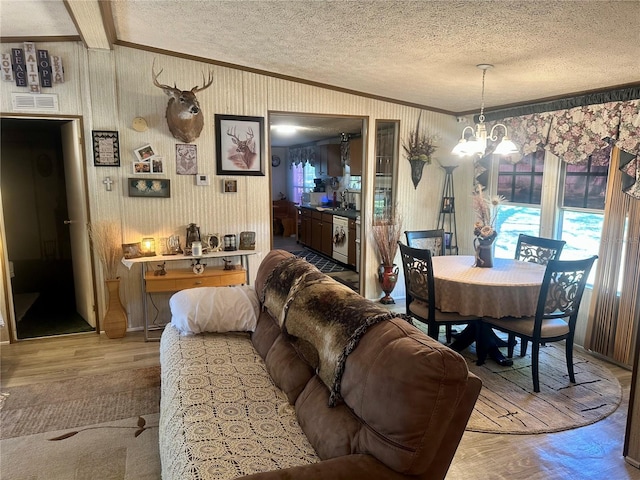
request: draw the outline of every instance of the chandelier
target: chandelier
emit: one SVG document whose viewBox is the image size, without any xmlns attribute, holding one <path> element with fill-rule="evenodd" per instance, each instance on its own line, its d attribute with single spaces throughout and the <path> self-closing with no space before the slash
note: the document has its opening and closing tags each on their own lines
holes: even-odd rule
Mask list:
<svg viewBox="0 0 640 480">
<path fill-rule="evenodd" d="M 498 137 L 495 131 L 497 127 L 503 127 L 504 133 L 502 139 L 493 152 L 494 154 L 503 155 L 509 155 L 518 153 L 518 148 L 508 137 L 507 127 L 503 124 L 499 123 L 494 125 L 488 135 L 484 120 L 484 103 L 485 81 L 486 71 L 494 66 L 490 64 L 480 64 L 476 66 L 483 71 L 482 80 L 482 100 L 480 114 L 478 118 L 479 122 L 476 126 L 475 132 L 471 126 L 467 126 L 463 129 L 461 137 L 458 143 L 453 149 L 451 153 L 463 157 L 463 156 L 484 155 L 487 145 L 487 140 L 497 141 Z M 467 132 L 471 132 L 467 140 Z"/>
</svg>

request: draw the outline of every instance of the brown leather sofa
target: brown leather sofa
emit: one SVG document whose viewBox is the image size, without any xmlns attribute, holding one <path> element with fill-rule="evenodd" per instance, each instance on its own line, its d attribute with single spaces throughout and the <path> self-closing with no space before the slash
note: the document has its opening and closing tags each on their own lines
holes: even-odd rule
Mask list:
<svg viewBox="0 0 640 480">
<path fill-rule="evenodd" d="M 289 403 L 295 407 L 295 417 L 317 456 L 317 461 L 248 475 L 244 479 L 388 480 L 399 479 L 444 479 L 462 436 L 481 388 L 481 381 L 468 371 L 465 360 L 459 354 L 430 338 L 403 318 L 391 318 L 371 325 L 346 357 L 339 389 L 339 400 L 330 407 L 330 389 L 322 378 L 322 371 L 307 344 L 281 328 L 282 315 L 272 311 L 279 302 L 291 313 L 298 308 L 284 288 L 280 299 L 265 299 L 256 330 L 250 335 L 251 343 L 263 361 L 273 383 L 283 391 Z M 350 301 L 369 302 L 354 293 L 346 293 L 338 288 L 345 288 L 318 272 L 312 278 L 315 288 L 327 292 L 326 299 L 321 295 L 312 302 L 327 302 L 326 312 L 314 307 L 316 312 L 309 317 L 309 323 L 322 316 L 331 324 L 331 312 L 347 308 Z M 256 292 L 269 292 L 265 285 L 278 266 L 292 255 L 283 251 L 271 251 L 265 257 L 259 269 L 255 283 Z M 178 354 L 161 349 L 161 358 L 175 366 Z M 293 274 L 281 283 L 291 282 L 291 289 L 300 288 L 300 278 Z M 175 395 L 164 376 L 162 397 Z M 163 450 L 163 426 L 161 421 L 161 456 L 164 464 L 172 460 Z M 177 431 L 174 421 L 164 429 Z M 204 475 L 187 478 L 209 478 Z"/>
</svg>

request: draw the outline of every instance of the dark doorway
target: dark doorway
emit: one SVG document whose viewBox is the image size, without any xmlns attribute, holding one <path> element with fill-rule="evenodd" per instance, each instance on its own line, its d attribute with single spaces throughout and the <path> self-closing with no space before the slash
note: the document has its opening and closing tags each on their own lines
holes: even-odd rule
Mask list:
<svg viewBox="0 0 640 480">
<path fill-rule="evenodd" d="M 1 125 L 0 185 L 2 196 L 6 239 L 16 322 L 17 338 L 21 339 L 91 331 L 96 330 L 77 313 L 76 304 L 69 229 L 66 223 L 68 216 L 62 138 L 60 128 L 67 120 L 14 119 L 2 118 Z"/>
</svg>

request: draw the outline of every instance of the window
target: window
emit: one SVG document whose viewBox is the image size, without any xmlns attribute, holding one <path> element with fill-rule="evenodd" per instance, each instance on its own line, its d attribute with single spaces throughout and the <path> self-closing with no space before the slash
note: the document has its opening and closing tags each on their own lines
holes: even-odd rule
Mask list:
<svg viewBox="0 0 640 480">
<path fill-rule="evenodd" d="M 578 164 L 563 164 L 563 184 L 558 226 L 559 238 L 567 242 L 562 253 L 562 259 L 579 259 L 598 254 L 604 218 L 604 211 L 611 147 L 609 146 L 589 156 L 586 162 Z M 595 277 L 595 268 L 592 268 L 587 284 L 592 285 Z"/>
<path fill-rule="evenodd" d="M 315 167 L 311 166 L 309 162 L 305 162 L 297 165 L 292 165 L 292 197 L 294 202 L 300 204 L 302 203 L 302 194 L 313 190 L 314 185 L 315 171 Z"/>
<path fill-rule="evenodd" d="M 523 157 L 520 162 L 513 164 L 503 159 L 500 160 L 498 168 L 498 184 L 497 193 L 505 197 L 508 202 L 518 203 L 540 205 L 541 201 L 542 182 L 544 166 L 544 150 L 538 150 L 537 152 Z"/>
<path fill-rule="evenodd" d="M 592 154 L 589 159 L 579 164 L 568 164 L 551 154 L 541 150 L 525 157 L 517 164 L 513 165 L 504 160 L 494 160 L 496 168 L 493 178 L 497 186 L 496 193 L 505 197 L 506 201 L 499 210 L 496 227 L 499 233 L 495 246 L 495 256 L 501 258 L 514 258 L 518 234 L 524 233 L 529 235 L 563 239 L 567 242 L 561 255 L 561 259 L 576 259 L 598 254 L 604 216 L 604 207 L 611 147 L 609 146 Z M 591 285 L 596 272 L 593 268 L 589 281 Z"/>
<path fill-rule="evenodd" d="M 523 206 L 508 204 L 504 204 L 499 208 L 496 224 L 497 230 L 501 234 L 496 238 L 495 247 L 495 256 L 498 258 L 515 258 L 515 254 L 518 237 L 520 233 L 539 237 L 540 227 L 541 211 L 540 207 Z"/>
<path fill-rule="evenodd" d="M 563 194 L 563 206 L 604 210 L 604 207 L 611 147 L 604 149 L 608 153 L 604 159 L 600 153 L 590 156 L 586 162 L 581 164 L 566 165 Z"/>
<path fill-rule="evenodd" d="M 498 162 L 497 193 L 505 198 L 506 202 L 499 209 L 496 223 L 497 231 L 501 233 L 497 238 L 495 244 L 495 256 L 499 258 L 514 258 L 517 240 L 520 233 L 536 236 L 540 235 L 542 189 L 544 169 L 544 151 L 540 150 L 524 157 L 515 165 L 502 158 Z"/>
</svg>

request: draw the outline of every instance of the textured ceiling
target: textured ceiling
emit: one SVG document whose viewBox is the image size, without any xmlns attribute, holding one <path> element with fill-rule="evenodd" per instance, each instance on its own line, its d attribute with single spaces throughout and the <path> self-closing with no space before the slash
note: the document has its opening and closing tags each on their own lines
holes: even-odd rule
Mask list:
<svg viewBox="0 0 640 480">
<path fill-rule="evenodd" d="M 317 1 L 305 0 L 283 1 L 111 0 L 111 17 L 104 22 L 115 27 L 116 40 L 232 64 L 453 113 L 476 112 L 480 107 L 482 73 L 475 66 L 482 62 L 496 65 L 487 73 L 485 99 L 487 108 L 527 102 L 640 82 L 640 1 Z M 3 38 L 81 35 L 91 48 L 100 48 L 100 35 L 95 35 L 96 26 L 103 27 L 101 18 L 92 18 L 96 0 L 66 0 L 80 29 L 79 33 L 62 0 L 0 0 L 0 34 Z"/>
</svg>

